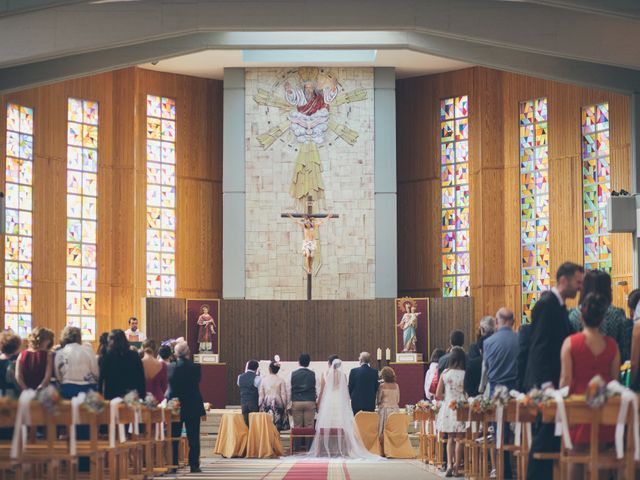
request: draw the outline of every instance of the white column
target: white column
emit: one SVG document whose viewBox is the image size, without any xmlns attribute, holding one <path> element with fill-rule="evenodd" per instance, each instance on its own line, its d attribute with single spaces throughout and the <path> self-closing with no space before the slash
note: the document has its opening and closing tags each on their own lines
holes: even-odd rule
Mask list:
<svg viewBox="0 0 640 480">
<path fill-rule="evenodd" d="M 396 171 L 396 116 L 395 69 L 392 67 L 374 68 L 375 154 L 375 252 L 375 298 L 395 298 L 397 294 L 397 194 Z"/>
<path fill-rule="evenodd" d="M 245 81 L 243 68 L 224 68 L 223 133 L 223 289 L 223 298 L 234 299 L 245 299 L 245 198 L 246 194 L 245 185 Z"/>
</svg>

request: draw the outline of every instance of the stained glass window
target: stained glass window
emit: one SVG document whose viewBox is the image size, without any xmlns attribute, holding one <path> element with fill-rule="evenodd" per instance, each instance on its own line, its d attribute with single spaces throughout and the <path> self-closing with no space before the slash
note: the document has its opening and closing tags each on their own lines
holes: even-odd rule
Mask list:
<svg viewBox="0 0 640 480">
<path fill-rule="evenodd" d="M 176 105 L 173 99 L 147 94 L 147 221 L 146 250 L 147 296 L 175 296 L 176 288 L 175 255 L 176 220 L 176 178 L 175 174 L 176 158 L 175 152 L 176 130 Z"/>
<path fill-rule="evenodd" d="M 521 102 L 519 119 L 520 131 L 520 202 L 521 224 L 521 254 L 522 322 L 529 322 L 531 311 L 540 293 L 550 287 L 550 255 L 549 232 L 548 143 L 547 98 L 538 99 Z"/>
<path fill-rule="evenodd" d="M 33 229 L 32 215 L 33 141 L 33 109 L 24 106 L 8 103 L 7 108 L 6 150 L 6 218 L 5 253 L 5 328 L 9 328 L 20 335 L 25 335 L 31 332 L 32 324 L 32 257 Z"/>
<path fill-rule="evenodd" d="M 468 95 L 443 99 L 440 106 L 441 170 L 441 181 L 442 207 L 441 211 L 442 225 L 441 235 L 442 243 L 442 289 L 443 297 L 464 296 L 470 294 L 469 213 L 469 179 L 468 175 L 469 165 L 468 126 Z"/>
<path fill-rule="evenodd" d="M 608 103 L 603 103 L 582 108 L 582 160 L 584 259 L 585 268 L 589 270 L 599 269 L 610 272 L 612 267 L 611 241 L 607 231 L 607 223 L 605 210 L 610 194 L 609 108 Z"/>
<path fill-rule="evenodd" d="M 68 98 L 67 160 L 67 195 L 66 280 L 66 311 L 67 325 L 80 327 L 84 340 L 95 340 L 96 324 L 97 226 L 98 131 L 99 127 L 98 102 Z"/>
</svg>

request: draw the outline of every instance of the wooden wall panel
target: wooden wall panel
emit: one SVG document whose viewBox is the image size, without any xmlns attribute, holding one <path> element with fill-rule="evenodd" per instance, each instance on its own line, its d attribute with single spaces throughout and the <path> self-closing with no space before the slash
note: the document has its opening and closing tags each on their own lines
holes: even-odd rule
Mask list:
<svg viewBox="0 0 640 480">
<path fill-rule="evenodd" d="M 468 320 L 473 318 L 473 297 L 460 297 L 456 298 L 429 298 L 429 313 L 430 335 L 429 347 L 431 352 L 436 348 L 448 348 L 450 344 L 450 333 L 454 330 L 460 330 L 464 332 L 465 336 L 465 343 L 464 348 L 468 351 L 468 346 L 476 340 L 476 333 L 474 324 Z"/>
<path fill-rule="evenodd" d="M 243 372 L 247 359 L 270 359 L 277 353 L 284 360 L 296 361 L 302 352 L 309 353 L 314 361 L 324 360 L 334 353 L 346 360 L 356 360 L 361 350 L 369 351 L 374 355 L 377 348 L 393 348 L 395 339 L 394 325 L 395 317 L 395 299 L 389 299 L 354 301 L 345 300 L 333 301 L 271 301 L 249 300 L 221 300 L 221 361 L 227 363 L 227 404 L 239 404 L 239 395 L 235 383 L 236 376 Z"/>
<path fill-rule="evenodd" d="M 154 321 L 148 322 L 146 334 L 148 338 L 160 341 L 168 339 L 175 339 L 181 337 L 186 338 L 186 300 L 182 298 L 147 298 L 145 302 L 145 316 Z"/>
<path fill-rule="evenodd" d="M 69 96 L 99 101 L 100 106 L 98 208 L 97 332 L 126 327 L 127 318 L 132 314 L 144 318 L 146 217 L 146 93 L 155 93 L 175 97 L 178 103 L 177 174 L 178 202 L 177 206 L 178 230 L 178 295 L 214 298 L 221 295 L 222 157 L 222 82 L 130 68 L 13 93 L 0 98 L 3 113 L 9 100 L 33 107 L 35 112 L 33 294 L 34 325 L 48 326 L 58 333 L 66 323 L 65 306 L 66 274 L 66 152 L 67 100 Z M 4 146 L 5 131 L 4 113 L 0 138 Z M 1 168 L 0 179 L 4 184 L 4 168 Z"/>
<path fill-rule="evenodd" d="M 440 185 L 438 179 L 439 155 L 435 148 L 439 143 L 438 102 L 441 97 L 470 93 L 470 108 L 471 276 L 476 322 L 483 314 L 493 314 L 499 306 L 506 305 L 519 312 L 521 307 L 520 286 L 519 102 L 543 96 L 548 98 L 550 173 L 550 211 L 551 267 L 552 275 L 563 260 L 583 261 L 582 242 L 581 149 L 580 117 L 582 106 L 606 101 L 610 104 L 612 189 L 630 188 L 630 151 L 629 98 L 623 95 L 478 67 L 459 71 L 397 81 L 397 118 L 399 295 L 423 293 L 439 295 L 441 276 L 439 261 L 440 253 Z M 631 239 L 629 235 L 616 234 L 612 236 L 613 254 L 614 303 L 623 306 L 632 282 Z M 417 219 L 413 234 L 404 226 L 412 217 Z"/>
</svg>

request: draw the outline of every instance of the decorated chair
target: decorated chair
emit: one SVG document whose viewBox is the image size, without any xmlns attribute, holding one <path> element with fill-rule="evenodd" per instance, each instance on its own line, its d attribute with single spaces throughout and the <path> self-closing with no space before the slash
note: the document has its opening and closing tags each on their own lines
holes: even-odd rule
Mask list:
<svg viewBox="0 0 640 480">
<path fill-rule="evenodd" d="M 313 439 L 315 436 L 315 429 L 311 427 L 292 427 L 290 431 L 290 452 L 291 456 L 294 452 L 295 446 L 295 439 L 300 439 L 304 438 L 309 439 Z"/>
<path fill-rule="evenodd" d="M 245 423 L 241 413 L 226 413 L 222 416 L 214 451 L 215 454 L 220 455 L 226 458 L 243 457 L 246 453 L 249 430 Z"/>
<path fill-rule="evenodd" d="M 417 458 L 408 436 L 409 416 L 403 413 L 397 412 L 391 414 L 386 421 L 383 434 L 383 449 L 384 455 L 388 458 L 395 458 L 408 459 Z"/>
<path fill-rule="evenodd" d="M 380 439 L 378 435 L 379 421 L 379 414 L 374 412 L 359 411 L 355 417 L 355 423 L 361 439 L 369 452 L 377 455 L 381 455 Z"/>
<path fill-rule="evenodd" d="M 247 458 L 269 458 L 283 456 L 284 452 L 281 443 L 278 432 L 273 423 L 272 416 L 267 413 L 259 412 L 261 413 L 249 413 L 249 427 L 247 447 Z"/>
<path fill-rule="evenodd" d="M 17 413 L 17 402 L 9 397 L 0 397 L 0 467 L 0 478 L 6 478 L 6 473 L 11 473 L 16 480 L 22 480 L 23 476 L 23 469 L 21 459 L 22 453 L 20 449 L 14 459 L 11 456 L 11 434 L 13 430 Z"/>
<path fill-rule="evenodd" d="M 630 438 L 625 444 L 620 445 L 622 457 L 618 458 L 615 450 L 601 451 L 599 435 L 603 426 L 616 427 L 620 411 L 621 401 L 619 397 L 609 398 L 602 407 L 593 408 L 588 405 L 583 396 L 568 397 L 564 403 L 568 427 L 579 425 L 590 425 L 590 439 L 587 448 L 583 449 L 578 448 L 574 445 L 567 445 L 567 435 L 562 435 L 561 450 L 559 454 L 560 478 L 567 478 L 570 465 L 584 465 L 586 469 L 583 478 L 594 480 L 599 478 L 600 470 L 618 470 L 618 478 L 635 478 L 635 465 L 628 460 L 634 458 L 633 445 L 633 407 L 628 408 L 626 415 L 622 418 L 623 426 L 623 433 L 626 428 Z M 548 421 L 555 421 L 558 405 L 554 402 L 550 402 L 543 407 L 543 420 Z"/>
</svg>

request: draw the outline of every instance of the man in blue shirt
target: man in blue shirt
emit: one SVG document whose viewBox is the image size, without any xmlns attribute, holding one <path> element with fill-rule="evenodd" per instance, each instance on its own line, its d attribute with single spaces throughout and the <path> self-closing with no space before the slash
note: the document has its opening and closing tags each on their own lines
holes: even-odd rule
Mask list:
<svg viewBox="0 0 640 480">
<path fill-rule="evenodd" d="M 514 315 L 512 311 L 503 307 L 496 313 L 496 323 L 497 331 L 484 341 L 484 355 L 483 366 L 489 385 L 489 391 L 491 396 L 498 385 L 506 386 L 509 390 L 517 388 L 519 339 L 517 333 L 513 331 Z M 505 454 L 504 459 L 504 478 L 511 478 L 511 471 L 509 454 Z M 511 442 L 510 428 L 506 428 L 504 432 L 504 443 Z"/>
<path fill-rule="evenodd" d="M 512 311 L 506 308 L 502 308 L 496 313 L 497 331 L 491 336 L 484 341 L 484 360 L 486 375 L 490 389 L 491 396 L 496 386 L 503 385 L 511 390 L 517 388 L 518 366 L 517 361 L 519 349 L 518 334 L 513 331 L 514 319 L 514 315 Z"/>
</svg>

